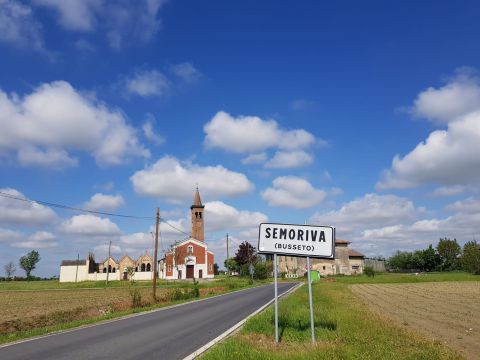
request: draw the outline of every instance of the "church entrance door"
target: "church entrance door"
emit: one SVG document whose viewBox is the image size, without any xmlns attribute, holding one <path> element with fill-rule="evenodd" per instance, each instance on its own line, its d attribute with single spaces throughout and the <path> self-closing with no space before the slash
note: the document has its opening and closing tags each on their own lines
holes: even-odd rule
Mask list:
<svg viewBox="0 0 480 360">
<path fill-rule="evenodd" d="M 194 265 L 187 265 L 186 268 L 186 278 L 188 279 L 192 279 L 194 276 Z"/>
<path fill-rule="evenodd" d="M 127 272 L 124 272 L 123 275 L 123 280 L 127 280 L 128 279 L 128 275 Z"/>
</svg>

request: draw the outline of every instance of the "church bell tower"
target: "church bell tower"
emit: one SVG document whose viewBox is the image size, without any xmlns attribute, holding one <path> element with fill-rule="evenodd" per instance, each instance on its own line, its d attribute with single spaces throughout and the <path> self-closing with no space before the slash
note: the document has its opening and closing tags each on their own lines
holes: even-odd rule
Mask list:
<svg viewBox="0 0 480 360">
<path fill-rule="evenodd" d="M 204 242 L 204 207 L 206 207 L 202 204 L 198 188 L 197 186 L 194 198 L 193 204 L 191 207 L 192 232 L 192 237 L 200 241 Z"/>
</svg>

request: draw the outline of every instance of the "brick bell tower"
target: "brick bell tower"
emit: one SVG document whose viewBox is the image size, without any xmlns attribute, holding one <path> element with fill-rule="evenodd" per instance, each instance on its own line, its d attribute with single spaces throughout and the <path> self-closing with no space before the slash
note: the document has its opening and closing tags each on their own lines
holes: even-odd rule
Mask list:
<svg viewBox="0 0 480 360">
<path fill-rule="evenodd" d="M 194 198 L 193 204 L 191 207 L 192 234 L 192 237 L 200 241 L 204 242 L 204 207 L 206 207 L 202 204 L 198 188 L 197 186 Z"/>
</svg>

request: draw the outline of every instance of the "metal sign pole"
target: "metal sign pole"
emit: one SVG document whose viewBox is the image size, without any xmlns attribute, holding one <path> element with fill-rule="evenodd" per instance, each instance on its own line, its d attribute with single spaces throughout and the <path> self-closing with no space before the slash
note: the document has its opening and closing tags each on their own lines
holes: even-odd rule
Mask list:
<svg viewBox="0 0 480 360">
<path fill-rule="evenodd" d="M 312 339 L 312 343 L 315 343 L 315 339 L 314 320 L 313 311 L 312 292 L 311 282 L 310 267 L 310 257 L 307 256 L 307 268 L 308 280 L 309 296 L 310 312 L 311 332 Z"/>
<path fill-rule="evenodd" d="M 277 343 L 279 342 L 278 327 L 278 298 L 277 269 L 277 255 L 275 252 L 274 257 L 274 279 L 275 299 L 275 342 Z"/>
</svg>

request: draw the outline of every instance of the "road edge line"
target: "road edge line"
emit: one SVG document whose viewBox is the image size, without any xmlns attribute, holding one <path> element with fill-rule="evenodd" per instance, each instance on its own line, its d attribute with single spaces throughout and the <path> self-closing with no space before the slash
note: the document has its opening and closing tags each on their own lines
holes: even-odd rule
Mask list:
<svg viewBox="0 0 480 360">
<path fill-rule="evenodd" d="M 275 299 L 272 299 L 261 307 L 233 326 L 215 338 L 186 357 L 182 360 L 193 360 L 206 351 L 210 348 L 226 338 L 231 335 L 242 327 L 247 320 L 263 311 L 273 303 Z M 301 282 L 280 295 L 279 297 L 285 296 L 295 291 L 299 288 L 305 283 Z"/>
<path fill-rule="evenodd" d="M 88 328 L 102 325 L 135 317 L 140 316 L 147 315 L 152 313 L 170 309 L 194 303 L 200 302 L 219 297 L 224 296 L 235 293 L 248 290 L 270 285 L 272 284 L 264 284 L 233 291 L 204 298 L 180 303 L 159 308 L 126 315 L 116 318 L 103 320 L 96 322 L 67 329 L 55 331 L 48 333 L 44 335 L 40 335 L 8 343 L 0 344 L 0 349 L 6 347 L 15 345 L 48 337 L 65 333 L 73 332 L 78 330 L 82 330 Z"/>
</svg>

